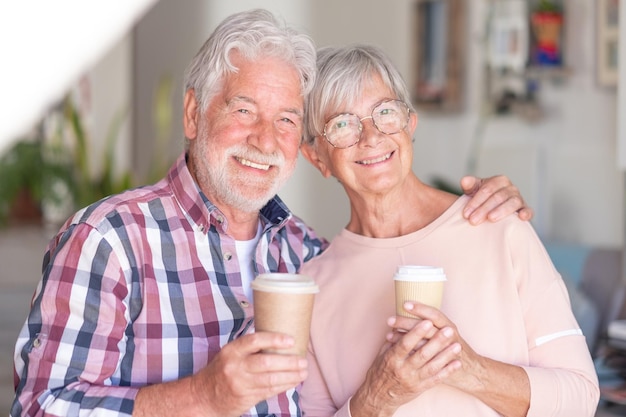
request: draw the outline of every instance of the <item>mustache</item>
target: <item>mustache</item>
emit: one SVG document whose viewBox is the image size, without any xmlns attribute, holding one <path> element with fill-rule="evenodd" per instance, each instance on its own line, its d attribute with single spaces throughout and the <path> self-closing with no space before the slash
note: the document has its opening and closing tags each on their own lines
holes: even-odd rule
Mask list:
<svg viewBox="0 0 626 417">
<path fill-rule="evenodd" d="M 276 152 L 269 154 L 264 153 L 255 148 L 243 145 L 238 145 L 227 150 L 227 155 L 251 161 L 256 163 L 275 166 L 279 167 L 283 167 L 285 163 L 285 156 L 280 152 Z"/>
</svg>

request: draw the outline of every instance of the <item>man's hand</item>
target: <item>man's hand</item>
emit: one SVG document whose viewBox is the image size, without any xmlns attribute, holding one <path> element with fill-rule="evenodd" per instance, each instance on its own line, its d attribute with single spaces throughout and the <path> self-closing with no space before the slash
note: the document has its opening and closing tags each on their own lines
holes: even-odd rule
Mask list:
<svg viewBox="0 0 626 417">
<path fill-rule="evenodd" d="M 294 387 L 303 381 L 307 375 L 307 360 L 298 356 L 260 353 L 263 349 L 284 349 L 292 346 L 294 342 L 290 336 L 274 333 L 261 332 L 254 334 L 246 335 L 224 346 L 207 367 L 195 376 L 194 390 L 197 397 L 206 401 L 206 408 L 213 410 L 214 415 L 225 416 L 231 415 L 236 416 L 243 414 L 258 403 Z"/>
<path fill-rule="evenodd" d="M 264 349 L 283 349 L 293 347 L 294 341 L 292 337 L 278 333 L 260 332 L 243 336 L 224 346 L 207 366 L 192 376 L 166 383 L 150 385 L 139 390 L 132 415 L 139 417 L 147 416 L 151 417 L 181 415 L 233 417 L 244 414 L 258 403 L 294 387 L 301 383 L 307 376 L 307 360 L 297 355 L 285 355 L 261 353 Z"/>
<path fill-rule="evenodd" d="M 484 179 L 482 179 L 472 176 L 466 176 L 461 179 L 461 186 L 465 194 L 472 197 L 464 209 L 463 214 L 466 219 L 473 225 L 477 225 L 486 220 L 494 222 L 499 220 L 510 214 L 517 212 L 520 219 L 528 221 L 533 217 L 533 209 L 527 206 L 518 189 L 506 176 L 499 175 Z"/>
</svg>

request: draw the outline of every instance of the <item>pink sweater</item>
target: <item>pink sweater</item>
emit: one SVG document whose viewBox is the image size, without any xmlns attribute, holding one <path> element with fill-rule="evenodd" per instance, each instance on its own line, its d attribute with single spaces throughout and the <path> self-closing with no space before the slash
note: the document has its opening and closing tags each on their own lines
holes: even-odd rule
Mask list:
<svg viewBox="0 0 626 417">
<path fill-rule="evenodd" d="M 499 222 L 472 226 L 460 215 L 467 198 L 462 196 L 441 216 L 422 230 L 402 237 L 385 239 L 368 238 L 343 230 L 324 253 L 303 266 L 301 272 L 315 278 L 321 289 L 316 299 L 312 325 L 309 358 L 310 375 L 304 383 L 301 398 L 306 417 L 331 416 L 349 416 L 349 400 L 361 384 L 370 365 L 383 345 L 388 328 L 385 320 L 395 314 L 393 275 L 398 264 L 416 264 L 442 266 L 447 276 L 442 310 L 457 326 L 461 335 L 477 353 L 501 361 L 522 366 L 528 374 L 531 387 L 530 417 L 562 416 L 566 417 L 593 416 L 599 399 L 598 381 L 584 337 L 572 313 L 566 288 L 531 225 L 512 215 Z M 398 410 L 394 416 L 497 416 L 496 412 L 474 397 L 445 385 L 440 385 L 427 391 Z"/>
</svg>

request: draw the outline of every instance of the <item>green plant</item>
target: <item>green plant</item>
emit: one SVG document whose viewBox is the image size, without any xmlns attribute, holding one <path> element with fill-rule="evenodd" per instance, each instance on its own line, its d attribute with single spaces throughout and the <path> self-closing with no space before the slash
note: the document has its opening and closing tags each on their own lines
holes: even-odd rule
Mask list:
<svg viewBox="0 0 626 417">
<path fill-rule="evenodd" d="M 50 132 L 45 132 L 43 120 L 36 130 L 34 137 L 25 138 L 15 143 L 0 159 L 0 225 L 6 225 L 17 201 L 25 195 L 31 199 L 34 206 L 40 211 L 43 206 L 67 207 L 61 216 L 70 215 L 73 210 L 87 205 L 104 197 L 130 188 L 133 184 L 130 170 L 117 174 L 114 159 L 114 150 L 126 112 L 118 111 L 110 125 L 102 154 L 101 169 L 99 173 L 92 174 L 91 169 L 92 144 L 84 125 L 80 112 L 69 94 L 55 111 L 56 122 Z"/>
<path fill-rule="evenodd" d="M 68 96 L 64 104 L 64 118 L 69 124 L 76 144 L 74 152 L 76 171 L 75 175 L 77 184 L 75 198 L 78 206 L 82 207 L 106 196 L 118 193 L 130 188 L 138 183 L 133 178 L 129 170 L 119 173 L 114 164 L 114 151 L 121 127 L 125 119 L 126 111 L 122 110 L 117 113 L 111 123 L 105 141 L 101 172 L 94 176 L 90 170 L 91 165 L 90 156 L 90 140 L 84 127 L 79 110 Z M 152 183 L 158 181 L 167 171 L 172 161 L 168 156 L 168 144 L 172 127 L 172 98 L 174 87 L 174 81 L 171 75 L 165 74 L 159 81 L 154 92 L 154 99 L 152 105 L 152 116 L 156 135 L 155 146 L 152 152 L 150 170 L 141 183 Z"/>
<path fill-rule="evenodd" d="M 554 13 L 556 12 L 560 12 L 560 8 L 558 4 L 554 1 L 550 0 L 539 0 L 539 1 L 536 7 L 535 6 L 535 11 L 540 12 L 550 12 Z"/>
<path fill-rule="evenodd" d="M 0 159 L 0 224 L 6 224 L 12 209 L 22 194 L 29 197 L 36 208 L 40 210 L 42 202 L 46 199 L 58 203 L 63 196 L 54 193 L 53 183 L 57 181 L 66 184 L 69 190 L 74 190 L 76 185 L 71 162 L 66 156 L 63 149 L 55 146 L 46 146 L 40 138 L 33 140 L 21 140 L 14 144 Z"/>
<path fill-rule="evenodd" d="M 77 207 L 83 207 L 106 196 L 124 191 L 133 185 L 132 177 L 130 171 L 126 171 L 116 176 L 114 160 L 114 150 L 125 115 L 125 111 L 119 111 L 115 116 L 109 127 L 104 146 L 101 172 L 95 175 L 91 173 L 90 148 L 90 139 L 84 126 L 80 113 L 72 100 L 68 96 L 64 103 L 64 119 L 69 125 L 75 144 L 73 151 L 74 169 L 74 179 L 76 184 L 74 188 L 74 197 Z"/>
<path fill-rule="evenodd" d="M 69 93 L 49 116 L 54 121 L 44 130 L 45 122 L 41 122 L 34 136 L 20 140 L 7 152 L 0 156 L 0 225 L 6 225 L 13 206 L 20 196 L 26 194 L 40 211 L 43 205 L 61 207 L 62 211 L 78 209 L 109 195 L 121 192 L 136 185 L 130 170 L 120 171 L 115 165 L 115 149 L 127 112 L 123 109 L 117 112 L 110 124 L 104 143 L 99 172 L 92 172 L 93 142 L 85 126 L 81 112 Z M 171 162 L 167 156 L 167 148 L 172 120 L 171 98 L 173 90 L 172 76 L 166 75 L 159 81 L 153 104 L 153 117 L 157 134 L 148 181 L 152 183 L 163 176 Z M 68 216 L 72 211 L 58 215 Z"/>
</svg>

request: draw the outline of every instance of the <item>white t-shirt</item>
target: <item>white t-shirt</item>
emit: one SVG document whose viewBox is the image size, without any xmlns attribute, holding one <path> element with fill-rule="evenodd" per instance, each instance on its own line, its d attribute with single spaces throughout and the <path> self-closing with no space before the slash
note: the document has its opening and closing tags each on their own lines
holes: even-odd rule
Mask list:
<svg viewBox="0 0 626 417">
<path fill-rule="evenodd" d="M 244 241 L 236 240 L 236 251 L 240 266 L 242 285 L 244 292 L 249 299 L 252 300 L 252 292 L 251 283 L 255 276 L 254 271 L 253 263 L 256 247 L 262 232 L 261 222 L 259 221 L 256 234 L 253 239 Z"/>
</svg>

